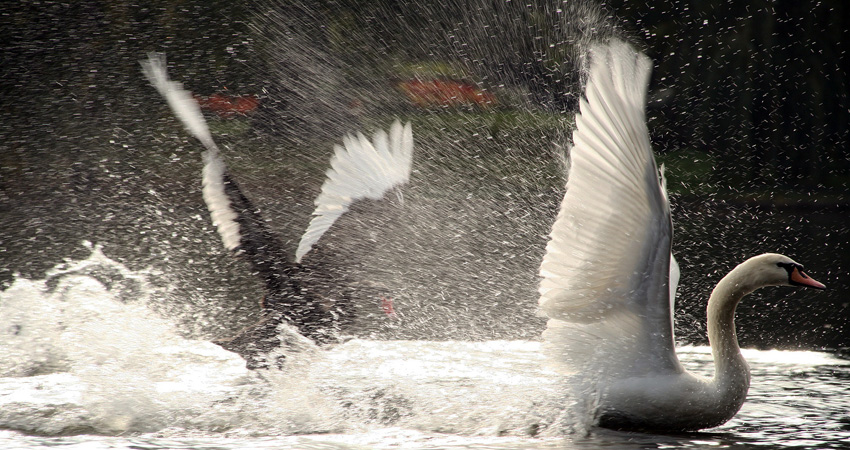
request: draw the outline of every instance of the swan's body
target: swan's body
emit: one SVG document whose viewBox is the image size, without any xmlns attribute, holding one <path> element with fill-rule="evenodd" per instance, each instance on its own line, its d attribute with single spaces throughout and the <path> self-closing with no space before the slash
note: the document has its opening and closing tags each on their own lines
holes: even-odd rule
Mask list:
<svg viewBox="0 0 850 450">
<path fill-rule="evenodd" d="M 540 308 L 550 317 L 545 334 L 548 352 L 568 371 L 581 373 L 593 381 L 599 396 L 600 425 L 607 427 L 664 430 L 693 430 L 720 425 L 736 414 L 745 400 L 750 381 L 749 369 L 739 350 L 734 325 L 734 311 L 741 298 L 759 287 L 774 285 L 799 285 L 824 288 L 801 272 L 801 266 L 783 255 L 765 254 L 750 259 L 738 266 L 717 285 L 708 303 L 708 332 L 715 363 L 715 376 L 707 379 L 685 372 L 675 353 L 672 313 L 679 272 L 671 253 L 672 225 L 664 180 L 660 176 L 651 151 L 644 111 L 651 61 L 624 42 L 613 41 L 593 48 L 589 81 L 576 120 L 567 190 L 541 266 Z"/>
</svg>

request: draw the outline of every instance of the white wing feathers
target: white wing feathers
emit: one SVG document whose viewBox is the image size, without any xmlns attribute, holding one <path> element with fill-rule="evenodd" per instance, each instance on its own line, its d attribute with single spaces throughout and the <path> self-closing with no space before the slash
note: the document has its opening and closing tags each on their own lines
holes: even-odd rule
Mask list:
<svg viewBox="0 0 850 450">
<path fill-rule="evenodd" d="M 237 219 L 238 215 L 233 209 L 225 191 L 224 178 L 226 167 L 220 156 L 218 148 L 212 137 L 199 105 L 190 92 L 183 88 L 182 83 L 170 80 L 167 74 L 165 55 L 160 53 L 149 53 L 147 61 L 141 61 L 143 72 L 149 81 L 166 100 L 174 113 L 190 133 L 202 143 L 207 150 L 203 154 L 204 163 L 202 184 L 203 188 L 203 196 L 213 222 L 226 248 L 232 251 L 240 245 L 240 229 Z"/>
<path fill-rule="evenodd" d="M 361 199 L 379 200 L 387 191 L 408 181 L 411 169 L 413 145 L 412 129 L 409 123 L 403 126 L 396 120 L 391 127 L 389 134 L 380 129 L 375 133 L 371 142 L 363 135 L 359 133 L 355 136 L 349 135 L 343 139 L 344 147 L 335 146 L 335 153 L 331 161 L 331 167 L 327 172 L 327 177 L 320 194 L 315 201 L 316 208 L 311 222 L 303 235 L 296 252 L 296 261 L 300 262 L 303 257 L 340 216 L 347 211 L 352 202 Z"/>
<path fill-rule="evenodd" d="M 607 359 L 619 358 L 622 370 L 637 371 L 676 368 L 678 361 L 673 353 L 669 279 L 672 229 L 668 204 L 651 151 L 644 110 L 652 61 L 624 42 L 614 41 L 592 48 L 590 75 L 576 121 L 567 187 L 541 266 L 540 307 L 551 319 L 544 335 L 561 358 L 573 365 L 588 364 L 603 356 Z"/>
<path fill-rule="evenodd" d="M 360 199 L 380 199 L 390 189 L 408 182 L 411 169 L 413 145 L 412 130 L 409 123 L 403 126 L 396 120 L 391 127 L 389 134 L 382 130 L 375 133 L 371 142 L 361 134 L 347 136 L 343 139 L 344 147 L 335 146 L 335 153 L 322 190 L 315 202 L 317 207 L 313 214 L 313 219 L 302 237 L 296 252 L 296 262 L 300 260 L 341 215 L 346 212 L 353 201 Z M 197 102 L 181 83 L 168 79 L 164 54 L 151 53 L 146 61 L 141 62 L 145 76 L 166 100 L 173 111 L 191 134 L 205 146 L 203 176 L 203 197 L 226 248 L 234 251 L 240 244 L 240 230 L 237 213 L 233 209 L 225 189 L 225 177 L 226 167 L 221 157 Z"/>
<path fill-rule="evenodd" d="M 201 141 L 208 150 L 217 149 L 197 101 L 193 98 L 191 92 L 184 89 L 182 83 L 170 80 L 167 74 L 165 54 L 160 53 L 150 53 L 147 60 L 141 61 L 143 72 L 149 81 L 167 101 L 172 110 L 192 135 Z"/>
<path fill-rule="evenodd" d="M 203 153 L 204 166 L 202 173 L 202 194 L 213 223 L 216 227 L 224 245 L 229 251 L 236 251 L 241 242 L 241 232 L 237 213 L 232 207 L 231 202 L 226 194 L 224 185 L 225 165 L 217 151 L 208 150 Z"/>
</svg>

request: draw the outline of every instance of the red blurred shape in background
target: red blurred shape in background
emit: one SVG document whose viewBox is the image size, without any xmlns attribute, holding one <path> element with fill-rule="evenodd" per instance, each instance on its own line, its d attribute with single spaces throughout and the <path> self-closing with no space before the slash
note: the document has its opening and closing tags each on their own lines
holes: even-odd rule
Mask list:
<svg viewBox="0 0 850 450">
<path fill-rule="evenodd" d="M 230 118 L 239 115 L 243 116 L 257 109 L 261 100 L 255 95 L 231 95 L 216 93 L 208 97 L 194 96 L 202 109 L 212 112 L 223 118 Z"/>
<path fill-rule="evenodd" d="M 417 80 L 402 81 L 397 85 L 408 97 L 416 105 L 424 108 L 432 106 L 454 106 L 473 105 L 485 108 L 493 106 L 498 102 L 494 95 L 479 88 L 473 84 L 461 81 L 447 80 Z"/>
</svg>

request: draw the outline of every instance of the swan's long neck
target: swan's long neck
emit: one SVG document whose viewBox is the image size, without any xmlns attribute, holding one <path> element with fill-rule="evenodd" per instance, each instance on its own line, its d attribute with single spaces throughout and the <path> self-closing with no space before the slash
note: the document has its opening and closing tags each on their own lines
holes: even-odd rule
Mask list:
<svg viewBox="0 0 850 450">
<path fill-rule="evenodd" d="M 741 299 L 755 289 L 746 279 L 746 269 L 739 266 L 720 281 L 713 291 L 709 300 L 707 310 L 708 336 L 715 364 L 715 375 L 712 381 L 719 394 L 731 401 L 738 401 L 742 403 L 749 387 L 750 377 L 749 368 L 740 351 L 735 329 L 734 317 L 736 308 Z"/>
</svg>

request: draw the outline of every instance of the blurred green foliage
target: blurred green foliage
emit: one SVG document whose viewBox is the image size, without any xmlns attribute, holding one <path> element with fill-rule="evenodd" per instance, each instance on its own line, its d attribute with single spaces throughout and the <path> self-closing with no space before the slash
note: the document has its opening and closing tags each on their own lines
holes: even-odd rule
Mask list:
<svg viewBox="0 0 850 450">
<path fill-rule="evenodd" d="M 678 0 L 652 1 L 614 0 L 602 2 L 602 12 L 614 28 L 644 50 L 656 62 L 648 114 L 654 148 L 682 173 L 692 193 L 721 191 L 730 186 L 741 186 L 744 191 L 760 192 L 775 186 L 793 190 L 846 192 L 850 185 L 850 160 L 846 153 L 850 145 L 850 101 L 847 48 L 850 31 L 850 4 L 842 0 L 757 0 L 738 2 L 719 0 Z M 406 0 L 326 0 L 305 2 L 321 12 L 333 31 L 328 39 L 348 56 L 362 51 L 401 55 L 395 74 L 402 76 L 418 64 L 469 77 L 485 85 L 522 84 L 540 103 L 547 94 L 555 99 L 555 109 L 565 113 L 576 105 L 568 100 L 578 79 L 568 74 L 575 66 L 574 36 L 591 32 L 604 39 L 606 31 L 580 29 L 558 15 L 587 12 L 574 5 L 585 3 L 532 0 L 525 2 L 479 1 L 443 2 L 422 8 Z M 410 23 L 422 25 L 412 30 Z"/>
<path fill-rule="evenodd" d="M 568 37 L 589 32 L 605 38 L 607 31 L 583 30 L 563 18 L 588 2 L 469 0 L 422 5 L 408 0 L 299 0 L 291 1 L 157 0 L 141 3 L 105 0 L 78 2 L 23 2 L 4 10 L 0 32 L 3 53 L 0 130 L 8 146 L 32 152 L 16 145 L 50 135 L 74 136 L 83 120 L 114 128 L 128 128 L 143 115 L 163 110 L 150 106 L 151 93 L 139 73 L 137 61 L 150 51 L 166 51 L 178 77 L 193 91 L 204 95 L 217 91 L 265 94 L 264 103 L 277 105 L 270 114 L 279 116 L 296 98 L 337 108 L 357 102 L 356 79 L 380 76 L 403 78 L 425 72 L 467 79 L 505 97 L 529 98 L 567 116 L 575 105 L 575 87 L 580 81 L 575 69 L 576 43 Z M 744 185 L 755 191 L 766 186 L 845 191 L 850 187 L 848 66 L 850 3 L 843 0 L 753 0 L 749 1 L 695 0 L 636 1 L 609 0 L 600 7 L 615 33 L 626 34 L 656 62 L 648 116 L 656 152 L 692 156 L 695 161 L 712 161 L 709 175 L 705 165 L 675 158 L 682 171 L 697 170 L 687 177 L 687 184 Z M 340 88 L 333 102 L 317 97 L 316 82 L 298 83 L 316 74 L 297 72 L 299 64 L 316 64 L 322 71 L 326 62 L 343 68 L 339 83 L 320 87 L 325 90 Z M 323 56 L 302 61 L 273 56 L 297 27 L 303 28 L 303 39 Z M 293 112 L 292 129 L 328 111 Z M 33 116 L 50 117 L 49 129 L 18 125 Z M 296 66 L 289 77 L 274 65 Z M 374 105 L 386 111 L 386 102 Z"/>
</svg>

